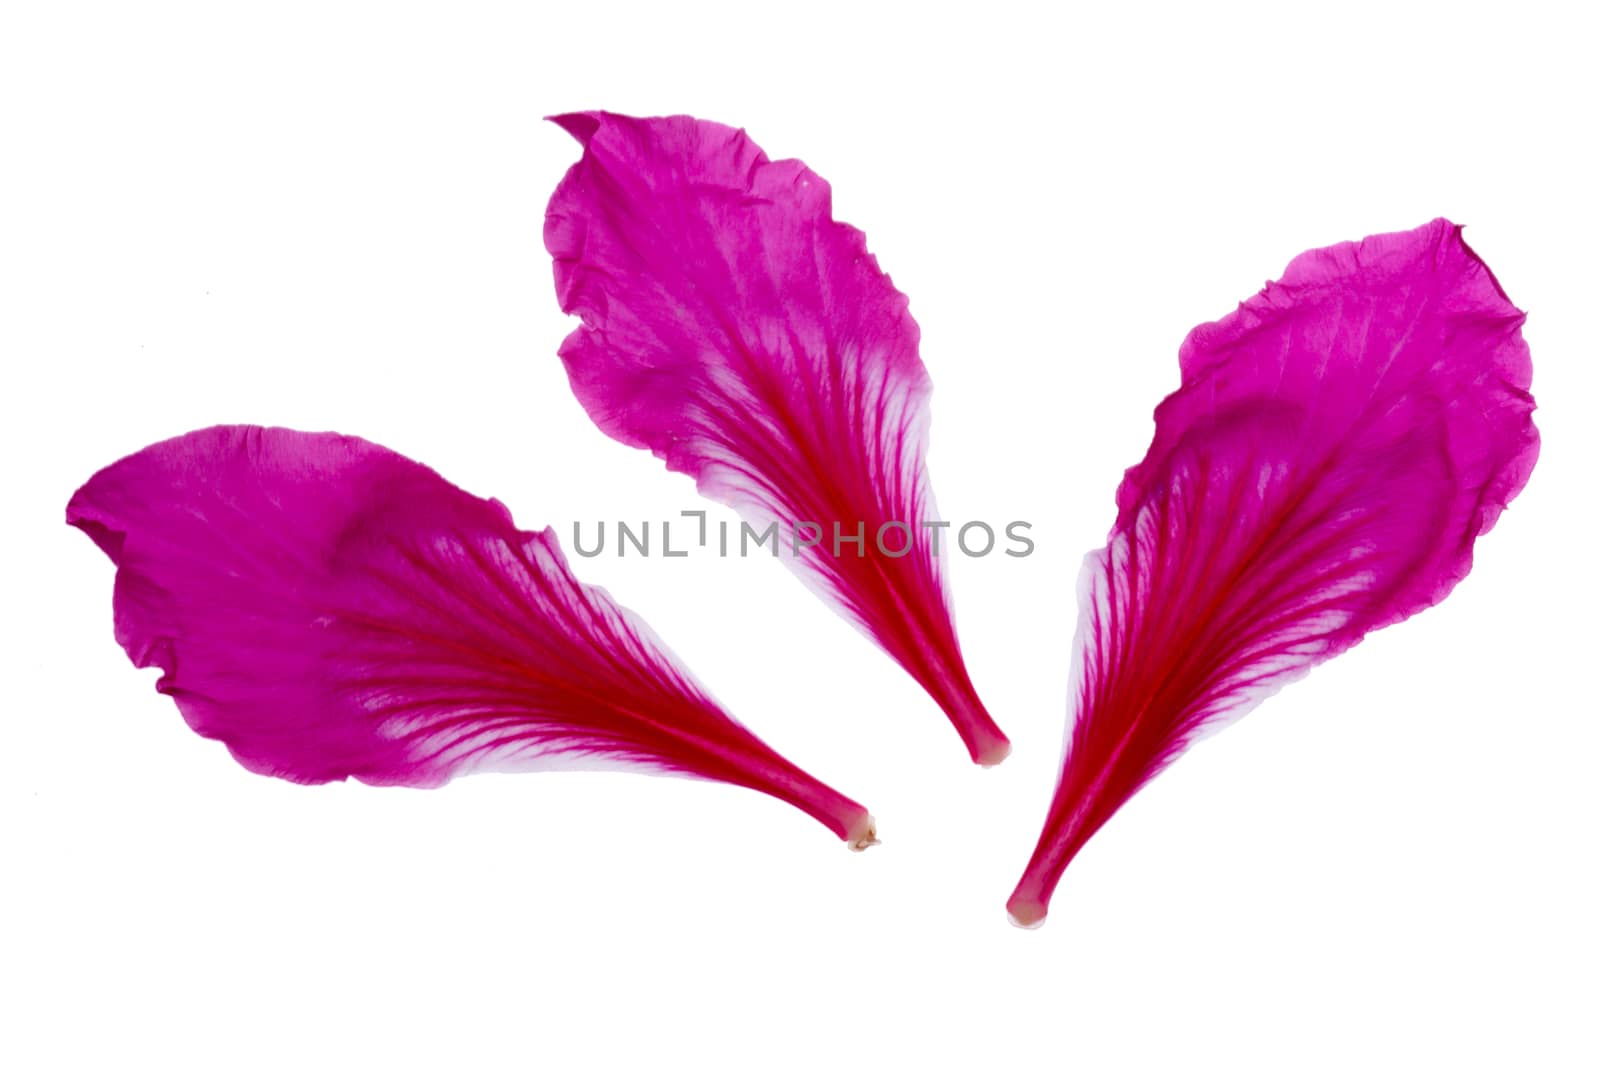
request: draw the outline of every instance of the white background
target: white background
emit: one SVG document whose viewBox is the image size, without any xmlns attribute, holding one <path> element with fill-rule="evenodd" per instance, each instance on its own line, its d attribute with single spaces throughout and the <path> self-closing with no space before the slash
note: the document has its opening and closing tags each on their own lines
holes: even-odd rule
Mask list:
<svg viewBox="0 0 1600 1068">
<path fill-rule="evenodd" d="M 1595 1064 L 1597 1060 L 1595 545 L 1597 248 L 1593 31 L 1546 8 L 1402 5 L 1053 11 L 986 1 L 955 14 L 812 2 L 782 5 L 261 8 L 9 5 L 0 30 L 0 329 L 3 333 L 5 742 L 0 748 L 0 1058 L 11 1064 Z M 796 761 L 874 809 L 885 846 L 856 856 L 796 811 L 732 787 L 616 774 L 481 776 L 433 792 L 291 785 L 250 775 L 189 730 L 111 640 L 111 565 L 60 517 L 70 492 L 97 468 L 156 439 L 222 421 L 356 432 L 427 462 L 472 492 L 501 497 L 524 526 L 667 516 L 702 505 L 688 480 L 599 434 L 572 399 L 554 350 L 571 325 L 556 308 L 540 232 L 545 201 L 578 147 L 541 115 L 592 106 L 639 114 L 686 112 L 746 127 L 773 157 L 799 155 L 835 185 L 837 216 L 862 227 L 921 322 L 935 390 L 932 473 L 946 518 L 1034 522 L 1036 555 L 954 562 L 957 617 L 974 679 L 1017 749 L 998 770 L 972 768 L 950 726 L 910 680 L 771 560 L 578 560 L 576 570 L 643 614 L 735 714 Z M 1440 216 L 1456 219 L 1529 317 L 1545 453 L 1528 489 L 1479 548 L 1476 571 L 1442 606 L 1367 641 L 1196 750 L 1131 803 L 1074 863 L 1040 932 L 1011 929 L 1002 905 L 1033 844 L 1060 755 L 1077 562 L 1104 537 L 1121 468 L 1141 457 L 1185 331 L 1227 312 L 1301 250 Z"/>
</svg>

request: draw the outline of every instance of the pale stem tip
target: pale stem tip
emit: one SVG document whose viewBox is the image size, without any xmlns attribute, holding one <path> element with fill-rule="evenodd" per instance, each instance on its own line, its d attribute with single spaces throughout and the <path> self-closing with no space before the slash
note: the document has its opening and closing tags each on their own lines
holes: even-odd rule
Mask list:
<svg viewBox="0 0 1600 1068">
<path fill-rule="evenodd" d="M 999 765 L 1011 752 L 1011 744 L 1008 740 L 1002 739 L 982 750 L 977 756 L 976 763 L 982 767 L 993 767 Z"/>
<path fill-rule="evenodd" d="M 851 851 L 860 852 L 881 843 L 876 834 L 875 822 L 869 814 L 865 822 L 865 826 L 852 836 L 848 844 Z"/>
<path fill-rule="evenodd" d="M 1012 925 L 1022 929 L 1031 930 L 1041 927 L 1044 923 L 1047 916 L 1047 907 L 1044 903 L 1035 901 L 1014 901 L 1008 904 L 1007 915 Z"/>
</svg>

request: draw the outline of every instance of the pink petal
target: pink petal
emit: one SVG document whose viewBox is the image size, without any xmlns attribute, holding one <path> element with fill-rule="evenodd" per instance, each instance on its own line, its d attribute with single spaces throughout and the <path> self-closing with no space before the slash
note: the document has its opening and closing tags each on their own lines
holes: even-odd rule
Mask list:
<svg viewBox="0 0 1600 1068">
<path fill-rule="evenodd" d="M 136 666 L 161 668 L 157 689 L 173 697 L 193 730 L 226 743 L 236 759 L 250 770 L 308 784 L 352 777 L 378 785 L 437 786 L 462 773 L 588 760 L 731 782 L 789 801 L 855 845 L 867 844 L 872 834 L 868 812 L 783 759 L 720 709 L 642 623 L 603 592 L 572 577 L 553 532 L 519 532 L 502 504 L 470 496 L 422 465 L 358 438 L 255 427 L 215 427 L 152 446 L 99 472 L 73 496 L 66 515 L 116 562 L 115 636 Z"/>
<path fill-rule="evenodd" d="M 974 690 L 960 653 L 930 524 L 937 519 L 925 464 L 930 382 L 918 355 L 919 333 L 906 302 L 867 250 L 863 233 L 832 219 L 830 186 L 797 160 L 770 162 L 742 131 L 686 117 L 644 120 L 587 112 L 556 118 L 585 149 L 551 198 L 545 228 L 560 306 L 584 320 L 560 348 L 574 391 L 594 421 L 610 436 L 663 457 L 669 469 L 691 474 L 703 494 L 734 508 L 759 532 L 776 519 L 780 532 L 821 530 L 823 543 L 815 548 L 785 547 L 781 554 L 819 593 L 880 644 L 940 703 L 978 762 L 997 763 L 1010 748 Z M 863 544 L 841 540 L 865 533 Z"/>
<path fill-rule="evenodd" d="M 1081 582 L 1075 717 L 1062 773 L 1040 841 L 1008 908 L 1018 923 L 1042 922 L 1053 889 L 1075 854 L 1121 805 L 1203 733 L 1229 722 L 1313 666 L 1354 646 L 1367 634 L 1439 602 L 1470 569 L 1473 544 L 1525 484 L 1537 456 L 1528 348 L 1519 335 L 1523 318 L 1453 224 L 1439 219 L 1423 228 L 1305 253 L 1292 262 L 1283 277 L 1221 321 L 1194 329 L 1180 352 L 1183 385 L 1157 408 L 1155 440 L 1143 462 L 1128 471 L 1118 493 L 1119 515 L 1105 548 L 1088 555 Z"/>
</svg>

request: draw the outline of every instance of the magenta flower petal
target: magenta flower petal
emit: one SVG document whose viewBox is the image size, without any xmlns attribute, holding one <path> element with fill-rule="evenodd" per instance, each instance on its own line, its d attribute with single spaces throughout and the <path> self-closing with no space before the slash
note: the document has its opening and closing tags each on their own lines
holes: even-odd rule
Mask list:
<svg viewBox="0 0 1600 1068">
<path fill-rule="evenodd" d="M 560 348 L 575 393 L 599 428 L 623 443 L 653 451 L 670 469 L 691 474 L 704 495 L 733 507 L 759 533 L 776 521 L 786 561 L 816 590 L 881 645 L 941 704 L 977 762 L 997 763 L 1010 746 L 983 706 L 964 666 L 940 572 L 934 504 L 925 464 L 930 382 L 918 354 L 919 333 L 906 302 L 867 250 L 863 233 L 832 219 L 830 186 L 797 160 L 771 162 L 742 131 L 686 117 L 640 120 L 599 112 L 556 118 L 585 148 L 550 199 L 545 230 L 560 306 L 584 320 Z"/>
<path fill-rule="evenodd" d="M 1015 920 L 1030 925 L 1043 920 L 1051 893 L 1071 859 L 1120 806 L 1202 734 L 1236 718 L 1314 665 L 1354 646 L 1367 634 L 1439 602 L 1470 569 L 1474 538 L 1487 532 L 1530 475 L 1538 450 L 1528 350 L 1519 333 L 1523 318 L 1451 222 L 1439 220 L 1421 228 L 1306 253 L 1293 261 L 1283 277 L 1221 321 L 1194 329 L 1181 350 L 1182 386 L 1157 408 L 1155 438 L 1143 462 L 1128 471 L 1118 493 L 1119 514 L 1105 548 L 1088 555 L 1081 580 L 1074 718 L 1064 766 L 1039 843 L 1008 908 Z"/>
<path fill-rule="evenodd" d="M 217 427 L 156 444 L 101 471 L 73 496 L 66 519 L 90 535 L 116 564 L 115 636 L 136 666 L 161 668 L 157 689 L 173 697 L 193 730 L 222 741 L 247 769 L 307 784 L 354 777 L 378 785 L 438 786 L 461 773 L 590 760 L 736 783 L 791 803 L 858 847 L 873 839 L 867 811 L 787 762 L 719 708 L 642 623 L 602 591 L 574 579 L 552 532 L 520 532 L 500 503 L 470 496 L 422 465 L 358 438 L 253 427 Z"/>
</svg>

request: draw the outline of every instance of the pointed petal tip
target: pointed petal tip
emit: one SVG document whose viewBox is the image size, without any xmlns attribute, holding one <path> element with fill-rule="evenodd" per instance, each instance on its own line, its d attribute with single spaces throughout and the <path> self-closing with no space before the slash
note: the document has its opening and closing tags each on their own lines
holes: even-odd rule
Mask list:
<svg viewBox="0 0 1600 1068">
<path fill-rule="evenodd" d="M 125 539 L 125 533 L 114 529 L 99 521 L 84 514 L 78 504 L 78 497 L 75 496 L 66 513 L 66 524 L 85 533 L 104 554 L 115 564 L 120 565 L 122 557 L 122 546 Z"/>
<path fill-rule="evenodd" d="M 600 127 L 603 112 L 595 111 L 585 111 L 546 116 L 546 120 L 559 126 L 586 147 Z"/>
</svg>

